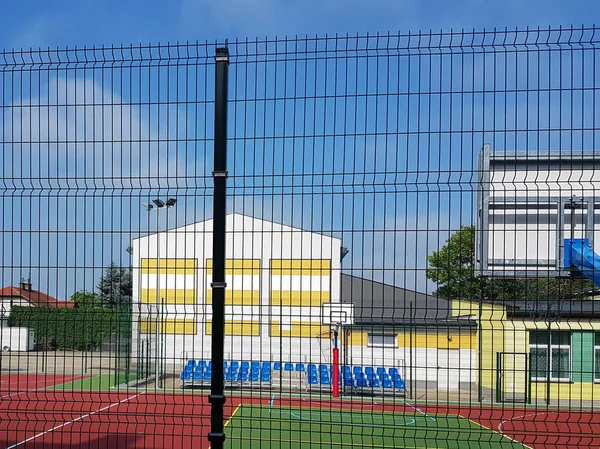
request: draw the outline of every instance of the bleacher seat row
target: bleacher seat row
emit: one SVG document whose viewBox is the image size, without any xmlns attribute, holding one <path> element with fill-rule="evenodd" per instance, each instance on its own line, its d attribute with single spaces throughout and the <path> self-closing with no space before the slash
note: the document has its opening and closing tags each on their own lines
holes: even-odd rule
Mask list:
<svg viewBox="0 0 600 449">
<path fill-rule="evenodd" d="M 271 383 L 272 371 L 294 372 L 303 373 L 309 386 L 326 386 L 331 385 L 332 367 L 324 364 L 311 364 L 282 362 L 236 361 L 224 361 L 224 373 L 226 381 L 244 383 L 248 382 Z M 356 388 L 376 388 L 404 390 L 405 386 L 404 381 L 398 369 L 394 367 L 389 368 L 366 366 L 342 366 L 340 370 L 339 381 L 342 386 Z M 203 383 L 212 379 L 212 362 L 208 360 L 188 360 L 180 376 L 183 385 L 188 384 Z"/>
</svg>

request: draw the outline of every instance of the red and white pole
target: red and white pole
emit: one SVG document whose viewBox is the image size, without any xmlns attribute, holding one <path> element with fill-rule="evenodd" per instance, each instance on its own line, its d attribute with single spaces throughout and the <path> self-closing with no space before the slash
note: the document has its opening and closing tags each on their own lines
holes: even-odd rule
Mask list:
<svg viewBox="0 0 600 449">
<path fill-rule="evenodd" d="M 332 396 L 337 398 L 340 394 L 339 389 L 339 374 L 340 370 L 339 363 L 339 350 L 337 346 L 338 334 L 337 328 L 334 332 L 334 339 L 333 358 L 332 379 L 333 391 Z"/>
</svg>

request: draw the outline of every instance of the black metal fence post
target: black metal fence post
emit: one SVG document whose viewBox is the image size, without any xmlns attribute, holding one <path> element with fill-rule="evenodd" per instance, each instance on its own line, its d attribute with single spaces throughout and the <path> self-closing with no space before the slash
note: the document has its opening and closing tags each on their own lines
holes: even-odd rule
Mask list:
<svg viewBox="0 0 600 449">
<path fill-rule="evenodd" d="M 224 427 L 224 405 L 225 401 L 224 388 L 224 320 L 225 284 L 226 214 L 227 144 L 227 101 L 229 53 L 227 48 L 217 48 L 215 59 L 215 107 L 214 166 L 213 178 L 214 182 L 213 227 L 213 276 L 211 285 L 213 297 L 212 304 L 212 371 L 211 392 L 209 399 L 211 406 L 211 430 L 208 436 L 212 449 L 221 449 L 225 440 Z"/>
</svg>

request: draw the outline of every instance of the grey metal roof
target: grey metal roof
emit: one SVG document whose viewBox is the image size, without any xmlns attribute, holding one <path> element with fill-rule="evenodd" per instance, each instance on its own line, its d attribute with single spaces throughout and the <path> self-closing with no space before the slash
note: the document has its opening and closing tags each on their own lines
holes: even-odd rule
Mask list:
<svg viewBox="0 0 600 449">
<path fill-rule="evenodd" d="M 411 326 L 415 327 L 432 326 L 473 326 L 475 321 L 451 316 L 451 302 L 439 297 L 342 273 L 341 278 L 341 294 L 342 302 L 351 302 L 355 304 L 355 326 Z"/>
<path fill-rule="evenodd" d="M 529 317 L 533 319 L 537 319 L 550 318 L 555 319 L 577 317 L 600 318 L 600 301 L 596 300 L 529 300 L 527 301 L 506 301 L 503 305 L 507 307 L 507 315 L 517 317 Z"/>
</svg>

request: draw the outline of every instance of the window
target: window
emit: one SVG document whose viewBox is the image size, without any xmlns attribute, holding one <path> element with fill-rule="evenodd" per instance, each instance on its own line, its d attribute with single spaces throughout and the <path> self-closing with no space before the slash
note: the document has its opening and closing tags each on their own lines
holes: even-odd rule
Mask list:
<svg viewBox="0 0 600 449">
<path fill-rule="evenodd" d="M 548 371 L 551 381 L 569 381 L 571 369 L 571 334 L 567 331 L 530 331 L 531 380 L 548 380 Z"/>
<path fill-rule="evenodd" d="M 391 347 L 397 347 L 397 334 L 368 334 L 368 346 Z"/>
<path fill-rule="evenodd" d="M 600 382 L 600 332 L 596 332 L 598 333 L 595 333 L 594 352 L 594 380 L 598 382 Z"/>
</svg>

